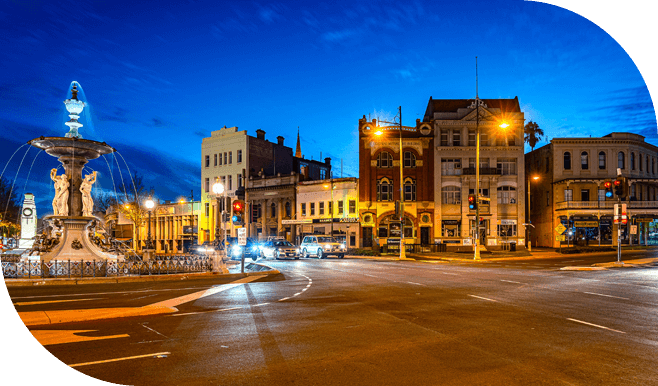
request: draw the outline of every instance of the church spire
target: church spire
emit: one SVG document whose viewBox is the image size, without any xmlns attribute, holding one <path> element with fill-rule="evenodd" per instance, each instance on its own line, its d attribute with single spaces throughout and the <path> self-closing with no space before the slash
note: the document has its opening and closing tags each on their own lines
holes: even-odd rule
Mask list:
<svg viewBox="0 0 658 386">
<path fill-rule="evenodd" d="M 295 157 L 300 158 L 302 158 L 301 148 L 299 131 L 299 127 L 298 126 L 298 130 L 297 141 Z"/>
</svg>

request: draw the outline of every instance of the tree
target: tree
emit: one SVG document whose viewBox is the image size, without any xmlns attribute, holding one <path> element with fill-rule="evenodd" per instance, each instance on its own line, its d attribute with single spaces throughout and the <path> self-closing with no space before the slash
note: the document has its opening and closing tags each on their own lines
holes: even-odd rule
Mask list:
<svg viewBox="0 0 658 386">
<path fill-rule="evenodd" d="M 18 224 L 20 217 L 19 215 L 20 209 L 19 201 L 15 192 L 12 192 L 12 187 L 10 183 L 3 178 L 0 181 L 0 221 Z"/>
<path fill-rule="evenodd" d="M 530 121 L 524 126 L 524 141 L 530 145 L 533 151 L 536 145 L 541 139 L 545 135 L 543 131 L 536 122 Z"/>
<path fill-rule="evenodd" d="M 120 213 L 134 224 L 133 234 L 136 241 L 135 245 L 136 249 L 139 244 L 139 230 L 143 226 L 145 221 L 148 216 L 148 211 L 144 206 L 144 201 L 149 197 L 153 195 L 153 190 L 147 191 L 143 183 L 143 177 L 135 173 L 131 182 L 126 187 L 126 192 L 122 195 L 115 196 L 105 193 L 100 193 L 97 197 L 100 210 L 109 208 L 113 208 L 115 211 Z"/>
</svg>

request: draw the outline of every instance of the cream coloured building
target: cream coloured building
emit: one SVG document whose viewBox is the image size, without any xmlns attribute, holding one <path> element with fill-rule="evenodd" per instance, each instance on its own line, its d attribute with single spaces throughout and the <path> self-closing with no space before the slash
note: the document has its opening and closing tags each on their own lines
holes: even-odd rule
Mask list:
<svg viewBox="0 0 658 386">
<path fill-rule="evenodd" d="M 292 169 L 292 150 L 283 144 L 285 138 L 278 136 L 276 144 L 265 139 L 265 131 L 258 129 L 255 137 L 248 135 L 246 130 L 238 130 L 238 127 L 224 127 L 219 130 L 212 131 L 210 137 L 203 138 L 201 156 L 201 198 L 202 208 L 199 219 L 199 242 L 214 241 L 217 226 L 220 222 L 220 213 L 215 195 L 212 189 L 213 184 L 218 180 L 224 185 L 228 202 L 227 211 L 231 210 L 231 202 L 236 199 L 235 194 L 237 189 L 246 185 L 245 181 L 251 176 L 262 175 L 274 175 L 279 172 L 288 174 Z M 236 236 L 236 229 L 228 220 L 219 226 L 227 231 L 228 236 Z"/>
<path fill-rule="evenodd" d="M 616 245 L 617 229 L 613 221 L 613 206 L 618 202 L 617 197 L 605 198 L 604 182 L 616 180 L 618 169 L 630 181 L 629 198 L 626 202 L 629 219 L 628 224 L 622 227 L 622 243 L 653 245 L 658 243 L 655 220 L 658 216 L 658 148 L 644 141 L 644 137 L 638 134 L 615 132 L 599 138 L 555 138 L 547 145 L 526 154 L 525 161 L 529 176 L 539 177 L 531 186 L 531 218 L 535 229 L 531 239 L 539 246 L 560 247 L 555 228 L 561 223 L 568 230 L 564 232 L 565 239 L 571 233 L 569 244 Z"/>
<path fill-rule="evenodd" d="M 360 239 L 358 187 L 360 179 L 353 177 L 329 179 L 311 181 L 302 181 L 297 184 L 297 204 L 296 211 L 297 215 L 294 221 L 298 230 L 297 239 L 301 240 L 306 234 L 331 234 L 338 239 L 346 241 L 347 248 L 358 248 Z"/>
<path fill-rule="evenodd" d="M 518 99 L 480 99 L 478 108 L 474 99 L 434 99 L 430 98 L 423 121 L 431 124 L 435 132 L 434 147 L 434 241 L 448 244 L 451 249 L 472 245 L 475 228 L 475 210 L 469 210 L 468 195 L 476 192 L 476 126 L 480 128 L 480 195 L 486 200 L 480 204 L 480 217 L 482 221 L 480 236 L 480 244 L 492 249 L 500 248 L 513 242 L 520 246 L 525 245 L 525 208 L 526 198 L 523 138 L 524 114 L 520 108 Z M 499 126 L 503 123 L 510 125 L 504 129 Z"/>
</svg>

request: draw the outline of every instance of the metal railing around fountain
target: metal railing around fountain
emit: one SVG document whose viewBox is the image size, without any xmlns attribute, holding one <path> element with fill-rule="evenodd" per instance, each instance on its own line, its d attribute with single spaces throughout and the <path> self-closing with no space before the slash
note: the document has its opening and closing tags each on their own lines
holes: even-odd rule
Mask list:
<svg viewBox="0 0 658 386">
<path fill-rule="evenodd" d="M 80 261 L 62 260 L 52 260 L 48 262 L 34 261 L 2 262 L 2 271 L 5 279 L 56 278 L 112 277 L 151 275 L 163 275 L 181 273 L 208 272 L 212 270 L 213 259 L 205 255 L 169 255 L 164 259 L 158 259 L 150 261 L 121 261 L 99 260 Z"/>
</svg>

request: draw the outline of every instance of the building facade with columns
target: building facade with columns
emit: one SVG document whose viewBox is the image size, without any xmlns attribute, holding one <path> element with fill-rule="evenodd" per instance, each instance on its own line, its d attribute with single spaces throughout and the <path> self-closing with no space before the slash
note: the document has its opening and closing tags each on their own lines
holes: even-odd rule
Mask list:
<svg viewBox="0 0 658 386">
<path fill-rule="evenodd" d="M 297 224 L 298 231 L 296 240 L 301 241 L 305 235 L 312 234 L 332 235 L 338 240 L 344 242 L 348 248 L 360 248 L 360 225 L 358 191 L 358 178 L 352 177 L 328 179 L 313 181 L 302 181 L 297 186 L 297 216 L 295 220 L 290 222 Z"/>
<path fill-rule="evenodd" d="M 418 119 L 414 127 L 381 127 L 383 123 L 373 119 L 368 121 L 365 116 L 358 121 L 359 133 L 359 158 L 358 211 L 360 218 L 360 244 L 362 248 L 382 247 L 386 245 L 389 250 L 399 248 L 401 233 L 404 232 L 405 244 L 434 244 L 435 227 L 434 222 L 434 129 L 430 123 L 422 122 Z M 403 198 L 404 223 L 400 224 L 400 219 L 395 210 L 395 202 Z M 383 128 L 383 136 L 374 135 L 378 130 Z"/>
<path fill-rule="evenodd" d="M 268 236 L 274 236 L 283 237 L 294 244 L 297 232 L 297 225 L 288 221 L 296 219 L 296 186 L 300 179 L 300 174 L 292 172 L 285 175 L 269 176 L 262 175 L 250 178 L 247 183 L 245 199 L 247 209 L 245 217 L 249 237 L 258 240 L 267 239 Z"/>
<path fill-rule="evenodd" d="M 489 249 L 500 249 L 511 243 L 521 246 L 525 245 L 525 208 L 526 198 L 524 162 L 524 114 L 521 110 L 518 99 L 479 99 L 476 106 L 476 99 L 434 99 L 430 97 L 422 123 L 429 124 L 434 134 L 434 159 L 433 178 L 436 187 L 433 192 L 433 225 L 435 241 L 448 244 L 449 249 L 464 248 L 473 244 L 476 228 L 476 211 L 469 209 L 468 196 L 476 191 L 476 176 L 477 128 L 480 133 L 479 159 L 480 195 L 483 199 L 480 203 L 480 231 L 479 244 Z"/>
<path fill-rule="evenodd" d="M 192 245 L 196 243 L 198 235 L 198 221 L 201 205 L 200 201 L 192 202 L 185 201 L 175 202 L 166 201 L 156 205 L 150 216 L 151 237 L 157 254 L 189 252 Z M 149 219 L 148 215 L 144 215 L 144 221 L 136 229 L 134 222 L 127 218 L 122 212 L 112 208 L 105 217 L 106 222 L 110 222 L 111 235 L 122 241 L 131 241 L 131 248 L 140 251 L 146 247 L 146 241 L 148 237 Z"/>
<path fill-rule="evenodd" d="M 603 183 L 616 180 L 619 171 L 630 183 L 628 200 L 624 202 L 627 206 L 628 222 L 622 229 L 622 244 L 658 245 L 655 220 L 658 216 L 658 148 L 644 141 L 644 137 L 637 134 L 616 132 L 597 138 L 555 138 L 548 144 L 525 155 L 525 163 L 530 175 L 540 177 L 531 184 L 531 219 L 534 227 L 532 239 L 538 246 L 559 247 L 561 242 L 557 240 L 558 233 L 555 228 L 562 224 L 567 230 L 562 234 L 566 240 L 561 244 L 617 245 L 617 228 L 613 220 L 613 209 L 618 197 L 606 198 Z"/>
</svg>

